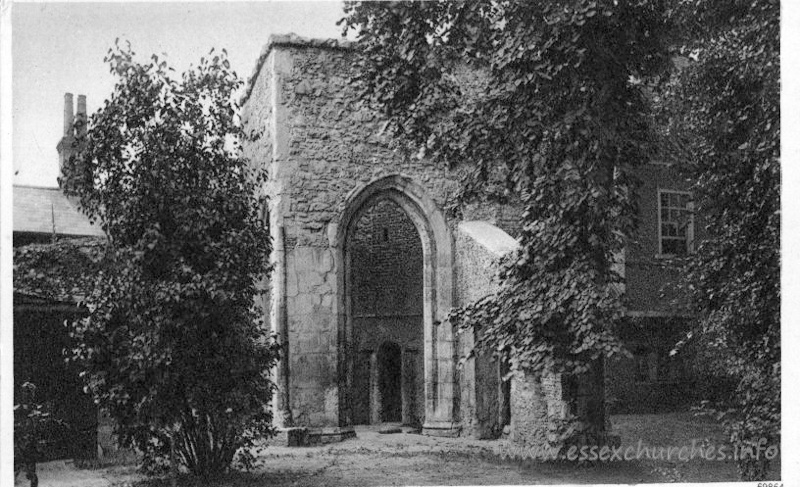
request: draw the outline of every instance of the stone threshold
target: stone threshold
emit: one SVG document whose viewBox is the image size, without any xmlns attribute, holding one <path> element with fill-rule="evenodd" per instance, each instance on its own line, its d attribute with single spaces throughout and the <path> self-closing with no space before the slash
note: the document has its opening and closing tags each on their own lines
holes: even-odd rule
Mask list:
<svg viewBox="0 0 800 487">
<path fill-rule="evenodd" d="M 462 431 L 462 427 L 460 424 L 452 422 L 437 422 L 424 423 L 421 431 L 422 435 L 431 436 L 453 438 L 461 436 Z"/>
<path fill-rule="evenodd" d="M 276 435 L 268 440 L 267 444 L 271 446 L 301 447 L 316 446 L 340 442 L 357 436 L 354 428 L 340 427 L 312 428 L 303 427 L 276 428 Z"/>
</svg>

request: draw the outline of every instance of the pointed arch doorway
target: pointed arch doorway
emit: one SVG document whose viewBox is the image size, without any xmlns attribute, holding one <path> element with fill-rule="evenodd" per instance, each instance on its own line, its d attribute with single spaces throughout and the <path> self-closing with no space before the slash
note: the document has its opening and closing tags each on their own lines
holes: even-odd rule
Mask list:
<svg viewBox="0 0 800 487">
<path fill-rule="evenodd" d="M 416 228 L 403 209 L 390 199 L 378 197 L 365 203 L 348 236 L 345 252 L 349 265 L 346 286 L 349 291 L 349 322 L 352 333 L 351 348 L 356 359 L 353 364 L 352 400 L 354 424 L 376 424 L 386 422 L 396 422 L 419 427 L 424 417 L 423 351 L 423 256 L 421 239 Z"/>
<path fill-rule="evenodd" d="M 337 227 L 335 259 L 337 263 L 339 412 L 340 426 L 379 422 L 395 413 L 380 405 L 381 362 L 394 347 L 380 349 L 384 342 L 394 343 L 400 348 L 399 375 L 402 423 L 422 424 L 424 434 L 458 435 L 455 379 L 454 336 L 450 327 L 440 325 L 453 303 L 452 261 L 452 236 L 441 212 L 422 187 L 406 177 L 395 175 L 378 179 L 351 193 Z M 403 257 L 403 266 L 374 264 L 370 252 L 360 253 L 359 247 L 368 241 L 389 247 L 399 242 L 398 238 L 406 243 L 384 254 L 384 258 Z M 358 286 L 376 279 L 385 284 L 369 293 Z M 380 225 L 380 221 L 391 222 L 398 227 Z M 389 276 L 384 282 L 378 279 L 382 272 Z M 390 218 L 378 217 L 382 212 L 394 216 Z M 371 230 L 362 234 L 359 228 Z"/>
</svg>

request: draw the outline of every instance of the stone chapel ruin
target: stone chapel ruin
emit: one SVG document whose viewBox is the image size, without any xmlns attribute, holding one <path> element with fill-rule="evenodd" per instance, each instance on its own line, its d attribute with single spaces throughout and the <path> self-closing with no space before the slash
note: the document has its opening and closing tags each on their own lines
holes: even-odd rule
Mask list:
<svg viewBox="0 0 800 487">
<path fill-rule="evenodd" d="M 544 442 L 548 415 L 566 416 L 569 408 L 560 379 L 503 382 L 499 364 L 481 356 L 459 366 L 459 360 L 471 347 L 473 337 L 458 333 L 443 323 L 450 310 L 493 292 L 492 278 L 498 258 L 515 247 L 515 208 L 496 205 L 465 207 L 457 220 L 447 212 L 458 186 L 458 175 L 400 148 L 382 130 L 383 120 L 362 106 L 348 80 L 352 73 L 352 47 L 344 42 L 302 39 L 293 35 L 272 37 L 262 53 L 244 95 L 243 118 L 248 130 L 258 131 L 262 137 L 244 148 L 249 159 L 269 169 L 269 228 L 274 239 L 273 270 L 264 307 L 268 323 L 289 347 L 275 374 L 279 390 L 273 403 L 277 427 L 308 427 L 327 440 L 347 437 L 357 424 L 401 423 L 422 428 L 422 434 L 486 438 L 499 436 L 508 425 L 513 439 L 525 442 Z"/>
</svg>

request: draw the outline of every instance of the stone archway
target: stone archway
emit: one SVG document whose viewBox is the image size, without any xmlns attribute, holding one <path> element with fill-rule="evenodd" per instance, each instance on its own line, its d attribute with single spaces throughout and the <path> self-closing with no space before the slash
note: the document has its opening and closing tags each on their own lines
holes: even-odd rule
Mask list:
<svg viewBox="0 0 800 487">
<path fill-rule="evenodd" d="M 440 210 L 422 187 L 406 177 L 396 175 L 380 178 L 352 192 L 349 196 L 336 231 L 334 259 L 337 272 L 337 294 L 339 409 L 340 426 L 354 425 L 354 379 L 357 354 L 353 347 L 353 327 L 352 290 L 349 286 L 351 266 L 347 252 L 347 245 L 355 224 L 369 207 L 377 201 L 388 200 L 399 206 L 412 222 L 421 239 L 423 268 L 422 277 L 423 379 L 424 417 L 423 432 L 428 434 L 449 435 L 458 434 L 459 426 L 456 421 L 455 342 L 451 327 L 439 326 L 453 305 L 453 238 Z"/>
<path fill-rule="evenodd" d="M 423 323 L 423 253 L 419 232 L 404 210 L 391 200 L 379 197 L 368 201 L 348 233 L 345 249 L 347 268 L 345 287 L 349 290 L 349 327 L 352 332 L 349 345 L 353 356 L 353 374 L 350 400 L 353 406 L 352 419 L 354 424 L 374 424 L 382 422 L 402 422 L 408 425 L 418 425 L 424 416 L 423 355 L 424 342 Z"/>
</svg>

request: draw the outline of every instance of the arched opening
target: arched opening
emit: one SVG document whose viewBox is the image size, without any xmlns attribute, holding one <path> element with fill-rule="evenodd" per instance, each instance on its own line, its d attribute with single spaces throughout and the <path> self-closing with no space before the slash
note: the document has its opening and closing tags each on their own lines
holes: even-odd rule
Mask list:
<svg viewBox="0 0 800 487">
<path fill-rule="evenodd" d="M 362 384 L 377 380 L 377 375 L 366 372 L 377 369 L 377 348 L 362 349 L 356 337 L 357 315 L 354 311 L 353 252 L 350 245 L 362 216 L 382 201 L 394 203 L 393 211 L 400 210 L 403 222 L 410 222 L 415 231 L 408 231 L 403 235 L 415 235 L 421 247 L 421 264 L 413 267 L 421 272 L 421 299 L 416 301 L 421 307 L 421 318 L 415 336 L 422 338 L 419 347 L 388 337 L 384 339 L 401 345 L 402 382 L 403 392 L 403 421 L 422 425 L 422 434 L 451 435 L 458 434 L 457 415 L 455 341 L 451 327 L 439 325 L 453 305 L 453 239 L 442 212 L 421 186 L 410 179 L 399 175 L 390 175 L 375 180 L 351 192 L 346 201 L 341 218 L 335 227 L 334 264 L 337 270 L 336 299 L 338 359 L 337 365 L 338 387 L 339 426 L 362 424 L 367 416 L 371 423 L 382 421 L 372 408 L 375 403 L 373 389 L 368 388 L 369 399 L 365 401 Z M 378 230 L 372 234 L 387 242 L 392 242 L 391 227 L 374 227 Z"/>
<path fill-rule="evenodd" d="M 352 332 L 351 349 L 356 359 L 353 364 L 352 403 L 354 424 L 374 424 L 384 422 L 399 422 L 418 426 L 424 416 L 423 350 L 424 344 L 423 321 L 423 248 L 419 232 L 405 211 L 391 199 L 378 197 L 365 203 L 348 234 L 345 251 L 349 270 L 345 287 L 350 290 L 349 321 Z"/>
</svg>

